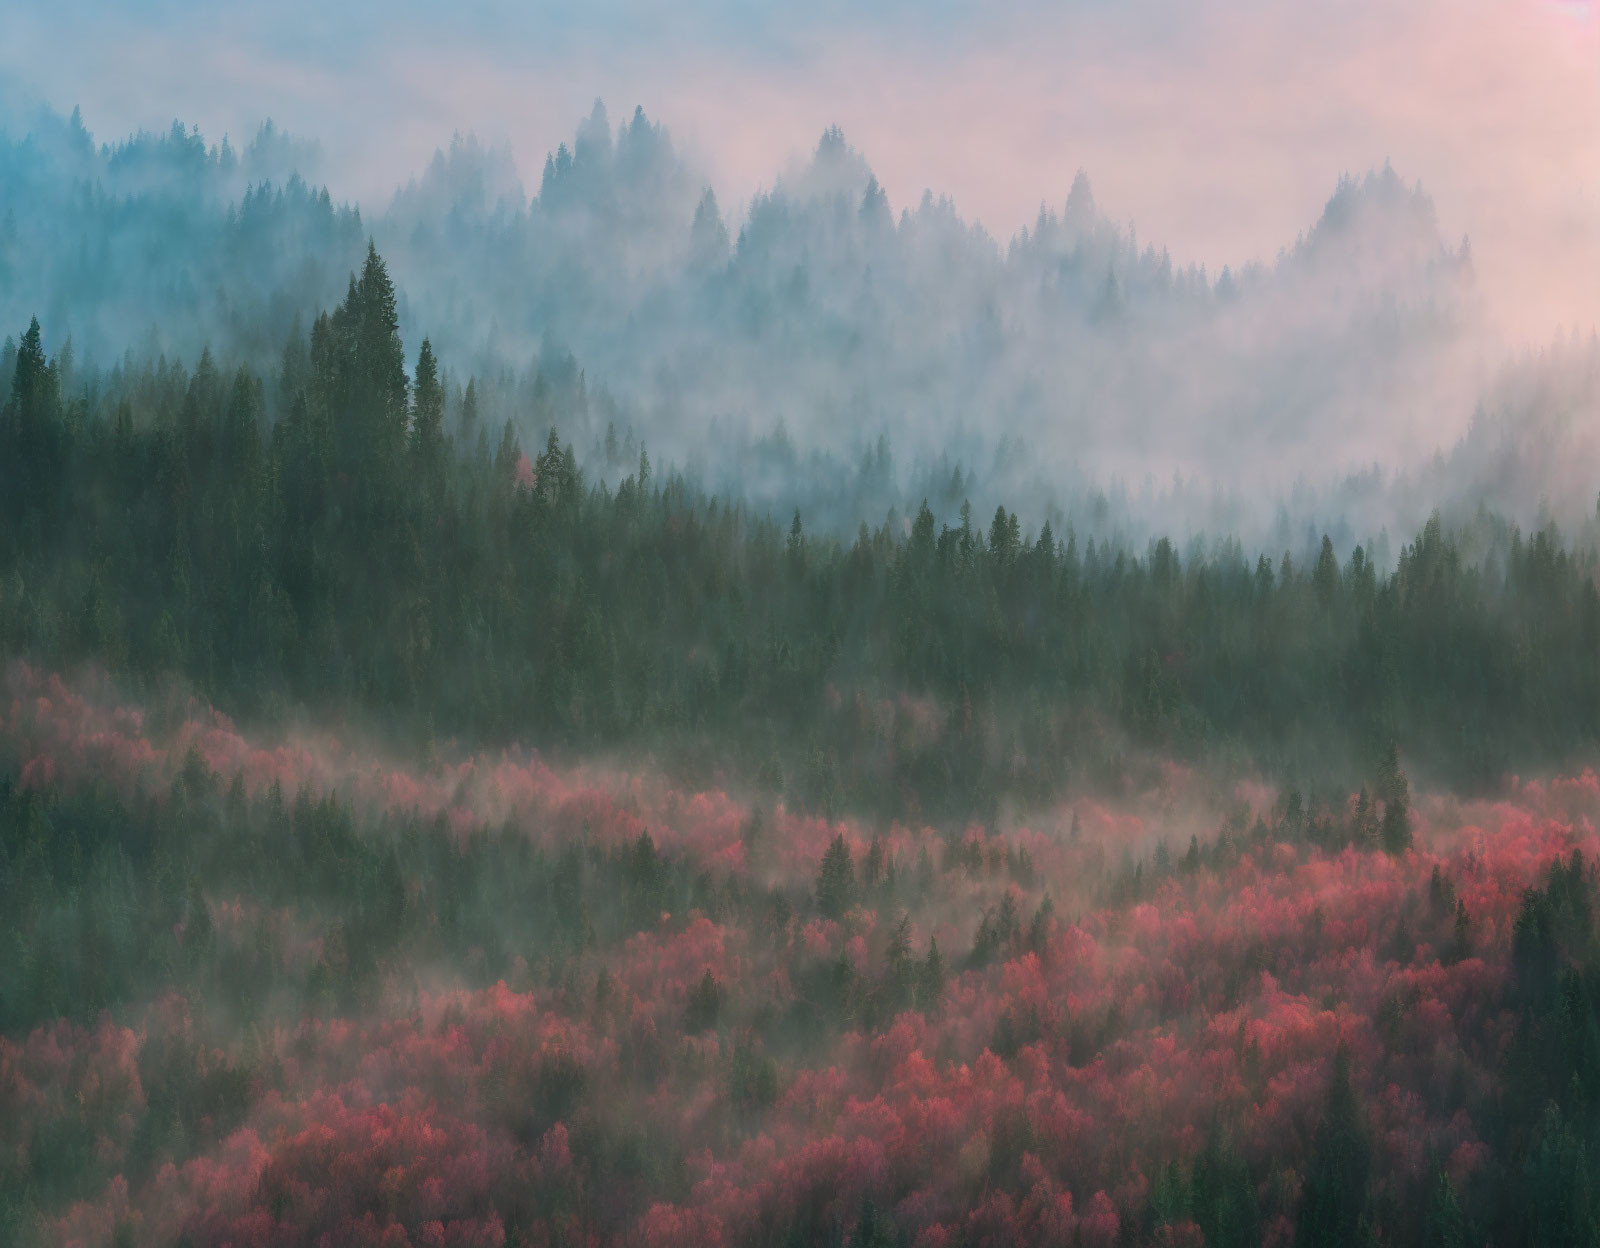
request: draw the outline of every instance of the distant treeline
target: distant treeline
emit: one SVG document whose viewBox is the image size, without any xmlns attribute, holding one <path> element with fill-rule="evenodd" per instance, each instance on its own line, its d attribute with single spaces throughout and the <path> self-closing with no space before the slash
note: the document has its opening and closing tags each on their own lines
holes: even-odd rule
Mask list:
<svg viewBox="0 0 1600 1248">
<path fill-rule="evenodd" d="M 37 322 L 20 339 L 0 424 L 0 644 L 55 665 L 93 659 L 133 678 L 180 672 L 223 707 L 260 716 L 291 705 L 366 716 L 400 737 L 512 738 L 554 748 L 648 747 L 693 778 L 727 766 L 810 807 L 955 819 L 990 813 L 1004 796 L 1041 801 L 1075 782 L 1116 783 L 1144 747 L 1196 759 L 1226 758 L 1307 782 L 1360 780 L 1395 742 L 1416 769 L 1460 786 L 1573 755 L 1600 737 L 1600 607 L 1593 551 L 1571 549 L 1552 528 L 1526 537 L 1512 530 L 1473 557 L 1435 520 L 1383 571 L 1358 548 L 1342 563 L 1329 542 L 1308 567 L 1226 545 L 1188 556 L 1163 539 L 1141 554 L 1042 528 L 1034 535 L 1008 510 L 940 526 L 927 508 L 842 541 L 808 535 L 803 515 L 774 519 L 652 471 L 646 454 L 617 487 L 586 482 L 573 448 L 552 431 L 544 450 L 525 456 L 512 428 L 484 437 L 472 385 L 450 413 L 429 343 L 408 371 L 390 278 L 373 250 L 343 304 L 289 341 L 278 376 L 223 375 L 207 356 L 196 367 L 124 368 L 83 383 L 45 353 Z"/>
</svg>

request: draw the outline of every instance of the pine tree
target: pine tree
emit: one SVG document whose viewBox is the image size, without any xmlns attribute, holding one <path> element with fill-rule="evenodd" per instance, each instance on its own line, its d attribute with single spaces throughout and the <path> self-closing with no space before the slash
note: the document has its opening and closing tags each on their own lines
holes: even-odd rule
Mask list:
<svg viewBox="0 0 1600 1248">
<path fill-rule="evenodd" d="M 1380 771 L 1377 792 L 1385 804 L 1380 829 L 1380 840 L 1386 852 L 1397 855 L 1404 853 L 1412 845 L 1412 832 L 1409 807 L 1409 783 L 1399 764 L 1397 750 L 1392 741 L 1387 749 Z"/>
<path fill-rule="evenodd" d="M 817 906 L 820 913 L 829 918 L 840 918 L 855 902 L 855 879 L 852 857 L 842 834 L 835 837 L 823 856 L 816 889 Z"/>
<path fill-rule="evenodd" d="M 1054 915 L 1054 904 L 1051 896 L 1047 891 L 1037 908 L 1030 924 L 1027 940 L 1027 945 L 1030 950 L 1042 956 L 1046 953 Z"/>
<path fill-rule="evenodd" d="M 907 1004 L 914 990 L 913 978 L 915 970 L 911 949 L 909 915 L 903 913 L 894 928 L 885 956 L 890 1003 L 892 1008 L 899 1009 Z"/>
<path fill-rule="evenodd" d="M 333 323 L 337 344 L 331 381 L 339 416 L 339 464 L 359 485 L 357 495 L 365 510 L 375 507 L 400 485 L 396 474 L 410 416 L 408 397 L 409 387 L 399 329 L 396 297 L 391 278 L 371 240 L 359 280 L 352 279 L 349 292 Z"/>
<path fill-rule="evenodd" d="M 878 1211 L 874 1201 L 869 1197 L 864 1201 L 859 1219 L 849 1241 L 849 1248 L 894 1248 L 896 1239 L 891 1226 Z"/>
<path fill-rule="evenodd" d="M 1447 954 L 1450 961 L 1459 961 L 1471 955 L 1472 947 L 1472 937 L 1470 920 L 1463 901 L 1457 899 L 1451 941 Z"/>
<path fill-rule="evenodd" d="M 23 423 L 39 418 L 46 403 L 52 396 L 54 383 L 42 345 L 42 332 L 37 318 L 31 318 L 30 324 L 17 347 L 11 387 L 11 419 Z"/>
<path fill-rule="evenodd" d="M 415 374 L 411 436 L 411 449 L 418 482 L 426 500 L 436 506 L 444 481 L 446 448 L 443 434 L 444 393 L 438 377 L 437 362 L 428 339 L 424 338 L 420 348 Z"/>
<path fill-rule="evenodd" d="M 1330 607 L 1340 586 L 1340 572 L 1330 538 L 1325 534 L 1322 539 L 1321 549 L 1313 574 L 1313 585 L 1320 604 L 1325 609 Z"/>
<path fill-rule="evenodd" d="M 1466 1248 L 1467 1236 L 1464 1218 L 1448 1173 L 1435 1161 L 1431 1168 L 1427 1186 L 1427 1194 L 1423 1212 L 1422 1242 L 1423 1248 Z"/>
<path fill-rule="evenodd" d="M 721 1013 L 724 991 L 708 968 L 696 987 L 690 994 L 686 1010 L 685 1029 L 693 1035 L 716 1026 Z"/>
<path fill-rule="evenodd" d="M 59 375 L 44 354 L 40 324 L 34 317 L 18 345 L 9 400 L 0 423 L 0 481 L 13 522 L 32 511 L 47 522 L 61 488 L 66 456 L 66 432 L 61 417 Z"/>
<path fill-rule="evenodd" d="M 804 569 L 806 544 L 800 511 L 797 507 L 794 511 L 786 546 L 786 552 L 791 570 L 797 574 Z"/>
<path fill-rule="evenodd" d="M 1342 1046 L 1335 1055 L 1323 1120 L 1314 1138 L 1299 1209 L 1295 1242 L 1301 1248 L 1346 1248 L 1371 1241 L 1367 1217 L 1371 1164 L 1371 1143 L 1351 1081 L 1349 1056 Z"/>
<path fill-rule="evenodd" d="M 1355 843 L 1363 848 L 1369 848 L 1376 840 L 1377 828 L 1373 818 L 1371 802 L 1367 789 L 1364 784 L 1359 790 L 1352 831 L 1352 838 Z"/>
<path fill-rule="evenodd" d="M 722 219 L 714 192 L 707 188 L 697 206 L 691 227 L 690 240 L 690 264 L 696 271 L 707 272 L 726 263 L 729 251 L 729 233 Z"/>
<path fill-rule="evenodd" d="M 928 952 L 919 968 L 916 987 L 916 1007 L 926 1013 L 936 1010 L 942 999 L 945 986 L 945 964 L 935 937 L 931 939 Z"/>
<path fill-rule="evenodd" d="M 221 442 L 226 460 L 237 469 L 252 470 L 260 459 L 261 449 L 260 413 L 262 404 L 261 383 L 247 369 L 242 368 L 236 373 L 230 395 Z"/>
<path fill-rule="evenodd" d="M 512 421 L 508 418 L 503 426 L 502 437 L 493 461 L 493 476 L 497 497 L 503 498 L 510 495 L 517 487 L 518 466 L 523 456 Z"/>
<path fill-rule="evenodd" d="M 1014 561 L 1017 551 L 1019 523 L 1014 515 L 1009 515 L 1003 505 L 998 506 L 989 531 L 989 551 L 999 569 L 1007 569 Z"/>
<path fill-rule="evenodd" d="M 884 852 L 881 837 L 874 836 L 863 864 L 861 883 L 864 890 L 872 890 L 882 881 L 884 865 Z"/>
<path fill-rule="evenodd" d="M 1202 1230 L 1207 1248 L 1255 1248 L 1261 1241 L 1260 1215 L 1255 1186 L 1248 1162 L 1213 1136 L 1193 1162 L 1190 1183 L 1190 1206 L 1194 1220 Z"/>
<path fill-rule="evenodd" d="M 1592 1248 L 1600 1244 L 1600 1188 L 1582 1136 L 1565 1121 L 1559 1108 L 1553 1102 L 1546 1107 L 1533 1148 L 1524 1164 L 1522 1209 L 1527 1243 Z"/>
</svg>

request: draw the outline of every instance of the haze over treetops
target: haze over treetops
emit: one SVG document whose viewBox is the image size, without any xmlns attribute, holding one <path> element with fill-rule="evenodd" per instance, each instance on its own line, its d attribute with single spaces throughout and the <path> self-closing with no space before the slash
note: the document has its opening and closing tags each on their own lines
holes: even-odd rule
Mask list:
<svg viewBox="0 0 1600 1248">
<path fill-rule="evenodd" d="M 1600 1246 L 1600 338 L 1600 223 L 1585 170 L 1600 168 L 1600 24 L 1591 5 L 1510 0 L 1298 8 L 1262 2 L 818 6 L 782 13 L 712 3 L 507 7 L 109 5 L 9 14 L 0 41 L 0 1244 L 644 1248 Z"/>
</svg>

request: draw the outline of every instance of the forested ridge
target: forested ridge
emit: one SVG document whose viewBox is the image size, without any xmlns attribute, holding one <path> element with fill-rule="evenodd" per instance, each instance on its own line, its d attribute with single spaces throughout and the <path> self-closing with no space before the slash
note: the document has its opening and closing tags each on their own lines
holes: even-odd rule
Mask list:
<svg viewBox="0 0 1600 1248">
<path fill-rule="evenodd" d="M 112 369 L 83 368 L 34 321 L 0 358 L 0 914 L 0 1240 L 47 1244 L 795 1246 L 1180 1245 L 1592 1245 L 1600 1243 L 1600 928 L 1596 924 L 1600 627 L 1595 530 L 1523 532 L 1485 509 L 1463 526 L 1432 519 L 1389 566 L 1360 547 L 1301 559 L 1222 538 L 1127 546 L 1001 506 L 983 518 L 951 496 L 861 528 L 855 538 L 704 489 L 613 428 L 587 452 L 561 429 L 593 420 L 580 363 L 552 354 L 522 388 L 448 374 L 429 342 L 402 343 L 394 284 L 371 246 L 342 303 L 291 334 L 273 370 L 128 355 Z M 491 427 L 479 392 L 520 393 L 547 440 L 524 449 L 512 419 Z"/>
<path fill-rule="evenodd" d="M 594 482 L 609 425 L 625 461 L 605 465 L 613 486 L 645 438 L 656 461 L 686 466 L 705 487 L 786 522 L 798 504 L 809 533 L 853 536 L 858 520 L 914 516 L 925 495 L 941 525 L 969 498 L 985 527 L 1001 503 L 1034 532 L 1059 507 L 1055 530 L 1135 542 L 1202 531 L 1300 558 L 1325 530 L 1342 559 L 1388 530 L 1396 543 L 1420 531 L 1434 506 L 1457 528 L 1483 504 L 1533 529 L 1550 515 L 1573 535 L 1594 516 L 1592 411 L 1600 394 L 1600 341 L 1582 325 L 1527 355 L 1482 333 L 1491 295 L 1478 287 L 1471 246 L 1448 231 L 1426 190 L 1389 165 L 1330 178 L 1321 210 L 1246 263 L 1208 269 L 1182 246 L 1137 230 L 1067 167 L 1045 178 L 1055 191 L 1013 236 L 994 235 L 947 196 L 891 199 L 867 157 L 833 126 L 744 200 L 641 109 L 612 121 L 599 103 L 526 185 L 508 148 L 457 135 L 395 192 L 349 203 L 350 170 L 322 161 L 316 145 L 266 124 L 240 145 L 182 124 L 104 141 L 77 114 L 0 117 L 0 328 L 14 335 L 37 315 L 55 353 L 70 334 L 84 375 L 165 355 L 194 369 L 205 343 L 227 367 L 248 362 L 267 383 L 267 424 L 288 411 L 273 385 L 290 328 L 339 302 L 371 236 L 393 275 L 411 365 L 424 334 L 461 383 L 474 374 L 493 449 L 507 416 L 532 455 L 555 422 Z M 569 350 L 587 372 L 588 394 L 550 419 L 532 393 L 534 369 L 560 391 Z"/>
<path fill-rule="evenodd" d="M 158 361 L 79 379 L 67 350 L 48 359 L 37 322 L 7 354 L 0 639 L 52 665 L 98 660 L 133 676 L 180 672 L 220 705 L 250 715 L 287 705 L 384 721 L 411 743 L 440 735 L 533 741 L 553 748 L 652 747 L 692 770 L 710 756 L 813 807 L 954 816 L 991 812 L 1003 795 L 1044 802 L 1076 779 L 1110 780 L 1129 747 L 1248 763 L 1294 780 L 1359 780 L 1392 741 L 1441 780 L 1481 787 L 1511 771 L 1574 758 L 1600 736 L 1600 613 L 1594 549 L 1570 545 L 1552 526 L 1527 536 L 1486 513 L 1464 534 L 1433 521 L 1382 570 L 1358 547 L 1341 563 L 1326 537 L 1314 562 L 1243 550 L 1235 541 L 1114 548 L 1007 511 L 939 526 L 928 508 L 861 528 L 854 541 L 808 533 L 803 514 L 774 518 L 651 470 L 647 449 L 614 485 L 588 482 L 560 418 L 585 400 L 581 371 L 533 383 L 549 441 L 524 452 L 512 428 L 484 429 L 472 383 L 449 394 L 426 340 L 408 365 L 384 263 L 371 250 L 344 303 L 289 340 L 275 376 Z"/>
</svg>

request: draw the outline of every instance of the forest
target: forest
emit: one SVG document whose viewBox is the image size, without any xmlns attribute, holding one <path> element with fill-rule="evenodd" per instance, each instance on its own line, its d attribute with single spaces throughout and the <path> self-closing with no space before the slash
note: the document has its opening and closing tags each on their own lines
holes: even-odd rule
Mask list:
<svg viewBox="0 0 1600 1248">
<path fill-rule="evenodd" d="M 1144 551 L 1030 525 L 1002 504 L 986 519 L 961 502 L 958 524 L 937 523 L 927 503 L 843 537 L 811 532 L 797 509 L 787 523 L 652 468 L 646 446 L 615 483 L 589 482 L 557 424 L 586 399 L 581 369 L 536 376 L 532 390 L 549 435 L 525 452 L 510 421 L 493 431 L 478 410 L 475 381 L 449 396 L 427 339 L 408 361 L 385 263 L 373 248 L 343 302 L 288 339 L 273 374 L 155 360 L 79 380 L 68 350 L 48 359 L 36 320 L 4 350 L 13 378 L 3 433 L 0 640 L 54 668 L 92 660 L 142 680 L 176 672 L 229 711 L 282 718 L 290 707 L 353 718 L 396 743 L 527 738 L 559 751 L 654 750 L 678 776 L 702 782 L 719 766 L 830 815 L 847 809 L 889 817 L 992 818 L 1007 799 L 1047 804 L 1081 780 L 1118 784 L 1137 755 L 1246 762 L 1298 783 L 1358 787 L 1391 743 L 1442 782 L 1481 789 L 1510 771 L 1581 759 L 1600 736 L 1600 610 L 1593 543 L 1569 544 L 1552 524 L 1528 534 L 1484 511 L 1457 532 L 1434 516 L 1382 571 L 1358 544 L 1342 562 L 1325 534 L 1314 559 L 1246 553 L 1238 542 L 1152 540 Z"/>
<path fill-rule="evenodd" d="M 79 114 L 13 109 L 0 52 L 0 1244 L 31 1248 L 977 1248 L 1600 1247 L 1600 337 L 1572 328 L 1513 347 L 1454 216 L 1389 164 L 1338 177 L 1299 236 L 1210 272 L 1111 215 L 1080 170 L 1008 240 L 931 191 L 900 205 L 837 124 L 742 200 L 715 189 L 704 151 L 636 108 L 616 126 L 598 100 L 524 186 L 508 146 L 459 134 L 385 201 L 346 199 L 321 148 L 268 122 L 240 145 L 182 123 L 97 144 Z"/>
<path fill-rule="evenodd" d="M 0 717 L 0 885 L 7 917 L 0 971 L 0 1234 L 12 1242 L 96 1244 L 1579 1244 L 1600 1242 L 1600 931 L 1596 925 L 1600 623 L 1593 532 L 1528 531 L 1486 510 L 1458 528 L 1434 516 L 1388 566 L 1366 552 L 1248 553 L 1237 539 L 1113 543 L 998 508 L 943 523 L 926 503 L 844 535 L 707 491 L 610 430 L 589 473 L 559 429 L 589 402 L 584 370 L 559 358 L 531 384 L 542 445 L 480 411 L 477 380 L 446 377 L 428 339 L 407 349 L 386 264 L 372 245 L 342 302 L 289 333 L 275 368 L 127 356 L 109 370 L 82 368 L 33 321 L 4 347 L 10 386 L 0 422 L 0 639 L 9 657 Z"/>
<path fill-rule="evenodd" d="M 1253 261 L 1207 268 L 1118 217 L 1074 167 L 1007 238 L 933 193 L 892 201 L 868 156 L 834 125 L 741 204 L 664 124 L 637 107 L 615 117 L 601 101 L 523 177 L 506 146 L 457 133 L 411 176 L 358 204 L 316 142 L 266 122 L 230 139 L 181 123 L 104 140 L 76 112 L 0 115 L 0 330 L 15 336 L 36 316 L 58 349 L 70 334 L 80 367 L 105 372 L 134 359 L 248 364 L 270 387 L 288 337 L 346 298 L 346 279 L 374 240 L 396 284 L 396 315 L 412 354 L 428 336 L 452 390 L 474 377 L 493 452 L 507 418 L 532 454 L 556 423 L 590 474 L 615 486 L 636 464 L 639 441 L 706 490 L 787 523 L 798 505 L 810 532 L 852 538 L 862 518 L 877 527 L 891 506 L 911 518 L 926 499 L 938 523 L 954 524 L 966 499 L 986 526 L 996 507 L 1133 546 L 1203 533 L 1314 560 L 1324 532 L 1340 556 L 1419 533 L 1435 507 L 1451 527 L 1469 523 L 1483 504 L 1532 530 L 1553 519 L 1571 533 L 1593 520 L 1596 485 L 1585 468 L 1600 452 L 1589 413 L 1600 400 L 1600 341 L 1588 323 L 1540 329 L 1516 350 L 1488 328 L 1496 298 L 1478 279 L 1473 240 L 1453 233 L 1426 189 L 1386 163 L 1318 181 L 1315 211 Z M 587 390 L 552 420 L 536 384 L 574 386 L 583 373 Z M 611 427 L 622 456 L 605 456 Z"/>
</svg>

